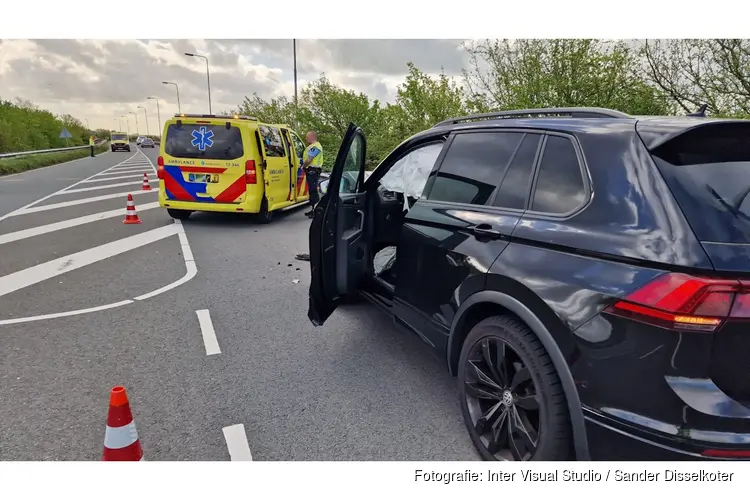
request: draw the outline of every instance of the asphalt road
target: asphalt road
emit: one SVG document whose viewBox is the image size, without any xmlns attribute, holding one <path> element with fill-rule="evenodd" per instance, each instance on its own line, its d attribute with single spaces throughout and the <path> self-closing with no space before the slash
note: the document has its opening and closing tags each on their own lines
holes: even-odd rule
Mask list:
<svg viewBox="0 0 750 500">
<path fill-rule="evenodd" d="M 0 460 L 101 460 L 110 387 L 126 386 L 146 460 L 230 460 L 229 446 L 254 460 L 478 460 L 459 414 L 455 385 L 442 362 L 418 339 L 393 328 L 391 323 L 369 304 L 340 308 L 321 329 L 313 327 L 306 317 L 310 267 L 293 256 L 306 250 L 309 221 L 299 209 L 280 216 L 269 225 L 259 225 L 240 215 L 197 214 L 180 225 L 156 206 L 157 192 L 140 192 L 144 171 L 155 186 L 156 150 L 103 155 L 0 179 Z M 142 224 L 123 225 L 127 192 L 132 192 Z M 224 428 L 244 428 L 245 436 L 225 437 Z"/>
</svg>

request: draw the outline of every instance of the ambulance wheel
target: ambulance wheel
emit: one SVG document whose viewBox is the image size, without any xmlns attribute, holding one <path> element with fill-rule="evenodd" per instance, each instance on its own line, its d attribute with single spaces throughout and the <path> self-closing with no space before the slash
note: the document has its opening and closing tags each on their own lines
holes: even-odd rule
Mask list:
<svg viewBox="0 0 750 500">
<path fill-rule="evenodd" d="M 192 212 L 191 211 L 172 209 L 167 209 L 168 215 L 174 219 L 183 220 L 185 220 L 189 218 Z"/>
<path fill-rule="evenodd" d="M 256 215 L 257 220 L 262 224 L 266 224 L 270 223 L 273 217 L 273 212 L 269 211 L 267 199 L 264 197 L 261 204 L 260 211 Z"/>
</svg>

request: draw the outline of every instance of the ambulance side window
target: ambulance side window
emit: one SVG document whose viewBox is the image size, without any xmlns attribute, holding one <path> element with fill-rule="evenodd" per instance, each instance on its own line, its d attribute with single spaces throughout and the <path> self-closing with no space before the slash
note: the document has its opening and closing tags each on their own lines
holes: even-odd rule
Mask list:
<svg viewBox="0 0 750 500">
<path fill-rule="evenodd" d="M 265 126 L 262 125 L 258 127 L 266 155 L 266 157 L 286 157 L 285 150 L 282 140 L 281 134 L 278 128 Z"/>
<path fill-rule="evenodd" d="M 297 154 L 298 159 L 303 159 L 304 150 L 305 148 L 304 144 L 300 138 L 298 137 L 296 133 L 292 132 L 291 135 L 294 147 Z"/>
</svg>

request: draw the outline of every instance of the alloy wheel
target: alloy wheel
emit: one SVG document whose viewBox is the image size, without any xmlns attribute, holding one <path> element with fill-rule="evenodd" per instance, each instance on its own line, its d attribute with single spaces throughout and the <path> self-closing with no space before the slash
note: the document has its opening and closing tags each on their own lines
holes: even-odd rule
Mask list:
<svg viewBox="0 0 750 500">
<path fill-rule="evenodd" d="M 465 393 L 469 414 L 475 430 L 486 450 L 498 460 L 530 460 L 536 452 L 539 442 L 541 418 L 539 393 L 532 379 L 529 369 L 516 351 L 503 339 L 496 337 L 484 337 L 472 347 L 466 362 L 465 371 Z"/>
</svg>

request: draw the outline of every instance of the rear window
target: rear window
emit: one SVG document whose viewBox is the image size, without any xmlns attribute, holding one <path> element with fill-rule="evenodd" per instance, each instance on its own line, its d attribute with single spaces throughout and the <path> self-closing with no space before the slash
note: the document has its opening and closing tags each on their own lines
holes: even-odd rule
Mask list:
<svg viewBox="0 0 750 500">
<path fill-rule="evenodd" d="M 126 140 L 127 138 L 126 134 L 113 134 L 112 133 L 111 138 L 113 141 Z"/>
<path fill-rule="evenodd" d="M 244 153 L 240 129 L 234 126 L 227 129 L 225 125 L 184 124 L 180 126 L 173 124 L 169 125 L 164 146 L 166 154 L 178 158 L 193 158 L 219 160 L 233 160 L 242 157 Z"/>
<path fill-rule="evenodd" d="M 683 134 L 656 149 L 652 153 L 660 170 L 698 239 L 702 241 L 726 243 L 750 243 L 750 123 L 708 125 Z"/>
</svg>

